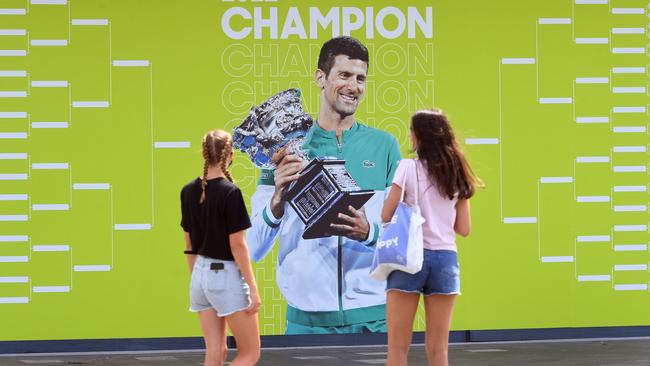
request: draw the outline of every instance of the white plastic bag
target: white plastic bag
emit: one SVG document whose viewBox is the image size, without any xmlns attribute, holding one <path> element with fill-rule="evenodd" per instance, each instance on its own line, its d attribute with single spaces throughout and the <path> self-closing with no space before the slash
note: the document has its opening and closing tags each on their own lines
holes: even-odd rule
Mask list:
<svg viewBox="0 0 650 366">
<path fill-rule="evenodd" d="M 370 274 L 374 278 L 381 281 L 386 280 L 389 274 L 394 270 L 400 270 L 412 274 L 419 272 L 422 266 L 423 258 L 423 238 L 422 225 L 425 221 L 421 214 L 419 203 L 419 194 L 417 174 L 417 161 L 414 161 L 413 167 L 416 179 L 414 183 L 415 201 L 413 206 L 407 205 L 404 201 L 404 196 L 406 189 L 406 178 L 409 174 L 405 174 L 400 202 L 390 223 L 386 225 L 376 245 Z"/>
</svg>

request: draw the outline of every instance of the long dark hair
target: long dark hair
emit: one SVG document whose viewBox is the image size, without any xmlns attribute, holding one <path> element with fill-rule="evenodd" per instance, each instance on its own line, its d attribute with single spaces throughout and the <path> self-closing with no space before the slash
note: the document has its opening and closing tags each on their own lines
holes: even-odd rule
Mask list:
<svg viewBox="0 0 650 366">
<path fill-rule="evenodd" d="M 456 140 L 447 116 L 439 109 L 417 111 L 411 118 L 411 129 L 417 139 L 416 150 L 419 159 L 425 164 L 429 177 L 436 185 L 441 194 L 451 199 L 456 198 L 465 199 L 472 197 L 476 188 L 484 185 L 474 174 L 466 159 L 462 150 Z"/>
</svg>

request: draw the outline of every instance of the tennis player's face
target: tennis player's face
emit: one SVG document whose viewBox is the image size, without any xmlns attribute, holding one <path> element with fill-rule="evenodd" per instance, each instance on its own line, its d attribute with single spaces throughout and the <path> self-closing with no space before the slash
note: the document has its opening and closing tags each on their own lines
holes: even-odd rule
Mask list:
<svg viewBox="0 0 650 366">
<path fill-rule="evenodd" d="M 354 114 L 364 93 L 368 66 L 366 62 L 356 59 L 351 59 L 345 55 L 337 55 L 333 66 L 327 76 L 322 73 L 320 83 L 323 90 L 324 101 L 327 105 L 328 109 L 339 114 L 343 118 Z"/>
</svg>

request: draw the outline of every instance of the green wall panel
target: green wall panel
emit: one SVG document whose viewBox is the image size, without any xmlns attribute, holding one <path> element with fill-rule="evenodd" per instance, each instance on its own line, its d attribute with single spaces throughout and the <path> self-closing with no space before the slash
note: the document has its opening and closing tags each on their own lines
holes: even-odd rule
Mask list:
<svg viewBox="0 0 650 366">
<path fill-rule="evenodd" d="M 448 112 L 476 172 L 488 184 L 473 200 L 473 235 L 458 241 L 462 271 L 462 292 L 454 316 L 453 329 L 493 329 L 649 325 L 648 261 L 648 5 L 639 0 L 463 1 L 350 2 L 316 1 L 82 1 L 4 0 L 0 8 L 0 316 L 0 340 L 199 336 L 197 317 L 188 312 L 188 280 L 180 222 L 179 193 L 183 184 L 201 173 L 201 135 L 211 128 L 233 129 L 246 115 L 252 105 L 289 86 L 302 89 L 305 109 L 316 115 L 319 91 L 312 79 L 321 43 L 346 27 L 370 49 L 370 67 L 366 94 L 357 114 L 361 121 L 396 135 L 405 155 L 409 155 L 408 118 L 416 109 L 437 106 Z M 275 251 L 255 266 L 263 302 L 259 317 L 263 334 L 283 334 L 286 304 L 275 283 Z M 248 198 L 253 193 L 259 173 L 246 156 L 237 153 L 232 173 Z M 277 10 L 277 37 L 267 26 L 255 37 L 255 8 L 267 19 Z M 240 13 L 225 21 L 235 32 L 251 28 L 250 34 L 233 40 L 223 29 L 223 16 L 237 7 Z M 339 19 L 338 26 L 309 28 L 316 12 Z M 409 38 L 408 24 L 415 14 L 423 18 Z M 379 13 L 391 12 L 405 14 L 403 25 L 392 14 L 378 20 Z M 422 313 L 416 319 L 416 329 L 424 329 Z"/>
</svg>

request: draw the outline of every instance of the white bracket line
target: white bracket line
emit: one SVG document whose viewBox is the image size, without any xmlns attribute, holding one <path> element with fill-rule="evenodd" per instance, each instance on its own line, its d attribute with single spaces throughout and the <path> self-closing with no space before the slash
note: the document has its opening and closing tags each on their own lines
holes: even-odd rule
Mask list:
<svg viewBox="0 0 650 366">
<path fill-rule="evenodd" d="M 31 83 L 31 87 L 34 88 L 67 88 L 69 85 L 68 81 L 63 80 L 61 81 L 42 81 L 38 80 L 40 81 L 32 81 Z"/>
<path fill-rule="evenodd" d="M 576 163 L 609 163 L 610 161 L 610 157 L 608 156 L 578 156 L 580 157 L 576 157 Z"/>
<path fill-rule="evenodd" d="M 32 206 L 32 210 L 35 211 L 68 211 L 71 207 L 67 204 L 33 204 Z"/>
<path fill-rule="evenodd" d="M 540 177 L 540 181 L 538 181 L 542 184 L 552 184 L 569 183 L 573 183 L 573 177 Z"/>
<path fill-rule="evenodd" d="M 608 196 L 577 196 L 577 197 L 576 201 L 580 203 L 587 203 L 606 202 L 610 202 L 610 197 Z"/>
<path fill-rule="evenodd" d="M 615 191 L 613 192 L 646 192 L 647 190 L 647 186 L 643 185 L 639 186 L 614 186 L 613 190 Z"/>
<path fill-rule="evenodd" d="M 576 117 L 576 123 L 593 124 L 604 124 L 609 123 L 610 120 L 609 117 L 604 116 L 606 117 Z"/>
<path fill-rule="evenodd" d="M 115 224 L 114 226 L 114 230 L 119 231 L 142 230 L 151 230 L 152 225 L 150 224 Z"/>
<path fill-rule="evenodd" d="M 577 242 L 583 242 L 581 243 L 592 242 L 607 242 L 607 243 L 611 242 L 611 236 L 607 235 L 588 235 L 584 236 L 579 236 L 576 238 Z"/>
<path fill-rule="evenodd" d="M 28 199 L 28 195 L 26 194 L 0 194 L 0 201 L 27 201 Z"/>
<path fill-rule="evenodd" d="M 29 298 L 27 297 L 0 297 L 0 304 L 25 304 L 29 303 Z"/>
<path fill-rule="evenodd" d="M 24 70 L 2 70 L 4 71 L 0 71 L 0 77 L 27 77 L 27 72 Z"/>
<path fill-rule="evenodd" d="M 578 84 L 609 84 L 609 78 L 607 77 L 579 77 L 575 79 L 575 83 Z"/>
<path fill-rule="evenodd" d="M 70 286 L 34 286 L 32 289 L 34 293 L 69 293 L 70 291 Z"/>
<path fill-rule="evenodd" d="M 627 27 L 629 28 L 612 28 L 612 31 L 611 29 L 612 34 L 645 34 L 645 29 L 643 28 L 631 28 Z"/>
<path fill-rule="evenodd" d="M 0 15 L 26 15 L 26 13 L 27 13 L 25 8 L 3 8 L 1 9 L 0 10 Z"/>
<path fill-rule="evenodd" d="M 107 101 L 73 101 L 72 104 L 72 108 L 108 108 L 109 106 L 109 102 Z"/>
<path fill-rule="evenodd" d="M 110 265 L 76 265 L 72 268 L 74 268 L 74 272 L 103 272 L 110 271 L 111 267 Z"/>
<path fill-rule="evenodd" d="M 107 26 L 108 24 L 108 19 L 72 19 L 71 21 L 71 25 L 74 26 Z"/>
<path fill-rule="evenodd" d="M 64 129 L 69 127 L 69 123 L 67 122 L 32 122 L 31 128 L 36 129 Z"/>
<path fill-rule="evenodd" d="M 641 251 L 645 252 L 649 249 L 647 244 L 627 244 L 625 245 L 616 245 L 614 246 L 614 250 L 618 252 L 629 251 Z"/>
<path fill-rule="evenodd" d="M 554 97 L 552 98 L 539 98 L 539 103 L 542 104 L 572 104 L 573 101 L 571 97 Z"/>
<path fill-rule="evenodd" d="M 615 213 L 616 212 L 647 212 L 648 210 L 647 205 L 615 205 L 613 208 Z"/>
<path fill-rule="evenodd" d="M 111 64 L 115 67 L 149 67 L 150 65 L 150 61 L 148 60 L 114 60 Z"/>
<path fill-rule="evenodd" d="M 175 142 L 163 142 L 159 141 L 154 143 L 154 147 L 158 149 L 162 149 L 183 148 L 190 148 L 191 146 L 190 142 L 185 141 Z"/>
<path fill-rule="evenodd" d="M 574 261 L 574 256 L 543 256 L 541 259 L 542 263 L 573 263 Z"/>
<path fill-rule="evenodd" d="M 609 44 L 609 38 L 605 37 L 583 37 L 581 38 L 575 38 L 575 43 L 578 44 Z"/>
<path fill-rule="evenodd" d="M 0 242 L 28 242 L 30 238 L 26 235 L 0 235 Z"/>
<path fill-rule="evenodd" d="M 647 232 L 647 225 L 615 225 L 614 227 L 614 231 L 617 232 Z"/>
<path fill-rule="evenodd" d="M 27 51 L 25 50 L 0 50 L 0 57 L 23 57 L 27 56 Z"/>
<path fill-rule="evenodd" d="M 66 252 L 70 251 L 70 246 L 68 245 L 36 245 L 32 246 L 32 251 L 35 252 Z"/>
<path fill-rule="evenodd" d="M 578 277 L 578 281 L 581 282 L 607 282 L 611 281 L 611 276 L 609 275 L 579 275 Z"/>
<path fill-rule="evenodd" d="M 70 166 L 69 167 L 69 163 L 32 163 L 31 168 L 33 170 L 68 170 Z"/>
<path fill-rule="evenodd" d="M 615 67 L 612 69 L 612 73 L 617 74 L 645 74 L 646 72 L 646 68 L 644 67 Z"/>
<path fill-rule="evenodd" d="M 612 131 L 615 133 L 646 133 L 646 129 L 647 130 L 645 126 L 615 126 L 617 127 L 613 127 Z"/>
<path fill-rule="evenodd" d="M 647 271 L 648 269 L 648 265 L 646 264 L 626 264 L 624 265 L 614 265 L 614 271 Z"/>
<path fill-rule="evenodd" d="M 0 283 L 28 283 L 29 281 L 29 277 L 25 276 L 9 276 L 7 277 L 0 277 Z"/>
<path fill-rule="evenodd" d="M 612 8 L 611 11 L 612 14 L 623 15 L 646 14 L 645 13 L 645 9 L 643 8 Z"/>
<path fill-rule="evenodd" d="M 55 46 L 53 47 L 62 46 L 67 46 L 68 44 L 68 40 L 62 39 L 64 40 L 31 40 L 30 45 L 33 46 Z"/>
<path fill-rule="evenodd" d="M 110 184 L 108 183 L 77 183 L 73 184 L 73 189 L 76 190 L 106 190 L 110 189 Z"/>
<path fill-rule="evenodd" d="M 35 5 L 67 5 L 67 0 L 30 0 L 30 4 Z"/>
<path fill-rule="evenodd" d="M 9 181 L 22 180 L 26 180 L 28 179 L 28 175 L 26 174 L 0 174 L 0 181 L 6 180 Z"/>
<path fill-rule="evenodd" d="M 503 219 L 503 223 L 506 224 L 533 224 L 537 223 L 537 217 L 504 217 Z"/>
<path fill-rule="evenodd" d="M 619 284 L 615 285 L 615 290 L 618 291 L 647 291 L 648 289 L 648 285 L 646 284 Z"/>
</svg>

